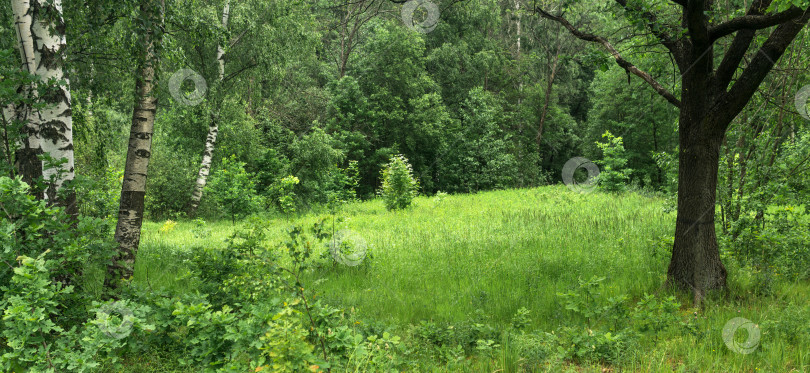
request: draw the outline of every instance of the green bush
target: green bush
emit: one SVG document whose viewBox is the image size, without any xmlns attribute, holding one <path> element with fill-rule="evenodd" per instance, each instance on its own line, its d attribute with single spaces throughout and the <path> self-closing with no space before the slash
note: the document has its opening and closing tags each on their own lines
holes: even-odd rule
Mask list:
<svg viewBox="0 0 810 373">
<path fill-rule="evenodd" d="M 123 172 L 112 167 L 108 167 L 103 174 L 95 177 L 88 177 L 81 175 L 77 175 L 74 181 L 74 189 L 76 193 L 76 199 L 79 205 L 79 211 L 81 215 L 100 218 L 110 218 L 117 217 L 123 177 Z"/>
<path fill-rule="evenodd" d="M 332 178 L 331 182 L 328 186 L 326 191 L 328 198 L 329 205 L 338 205 L 357 200 L 357 192 L 359 188 L 360 175 L 359 166 L 357 161 L 349 161 L 348 166 L 344 168 L 335 167 L 331 172 Z"/>
<path fill-rule="evenodd" d="M 295 212 L 296 208 L 294 187 L 300 183 L 300 181 L 297 177 L 290 175 L 277 181 L 271 185 L 269 194 L 272 202 L 274 203 L 276 208 L 282 213 L 286 214 Z"/>
<path fill-rule="evenodd" d="M 786 205 L 780 206 L 760 207 L 763 213 L 759 217 L 755 211 L 745 212 L 741 214 L 739 219 L 731 225 L 731 234 L 720 238 L 724 248 L 724 255 L 732 257 L 742 265 L 752 267 L 755 272 L 760 272 L 768 276 L 780 276 L 793 280 L 810 278 L 810 229 L 810 215 L 806 211 L 805 206 Z"/>
<path fill-rule="evenodd" d="M 0 233 L 0 260 L 7 265 L 0 267 L 0 287 L 9 284 L 12 273 L 11 263 L 16 262 L 18 257 L 25 256 L 36 258 L 47 250 L 52 252 L 58 264 L 53 273 L 55 279 L 65 284 L 75 284 L 79 282 L 87 266 L 101 263 L 110 257 L 112 252 L 111 233 L 111 226 L 106 220 L 85 217 L 73 218 L 67 215 L 62 207 L 48 207 L 46 201 L 36 200 L 28 194 L 29 186 L 19 178 L 0 177 Z"/>
<path fill-rule="evenodd" d="M 625 295 L 600 299 L 604 278 L 593 277 L 588 280 L 580 280 L 577 288 L 567 293 L 558 294 L 562 299 L 566 309 L 576 317 L 587 321 L 587 328 L 563 326 L 551 335 L 546 334 L 544 340 L 550 339 L 562 359 L 577 362 L 618 363 L 637 347 L 641 338 L 650 338 L 657 341 L 666 331 L 688 332 L 692 333 L 696 330 L 690 320 L 679 314 L 680 305 L 673 296 L 660 299 L 653 295 L 646 295 L 630 308 Z"/>
<path fill-rule="evenodd" d="M 224 158 L 220 167 L 212 176 L 206 188 L 209 195 L 224 212 L 231 217 L 232 222 L 235 223 L 236 218 L 250 214 L 258 210 L 260 203 L 260 199 L 256 192 L 253 180 L 253 176 L 245 170 L 245 163 L 237 161 L 235 155 L 228 158 Z"/>
<path fill-rule="evenodd" d="M 384 201 L 386 208 L 389 210 L 403 209 L 409 207 L 417 194 L 418 186 L 418 182 L 413 176 L 412 168 L 405 157 L 401 155 L 396 155 L 390 158 L 389 162 L 382 171 L 382 186 L 379 192 Z"/>
<path fill-rule="evenodd" d="M 616 193 L 626 190 L 626 184 L 629 179 L 630 171 L 626 169 L 627 161 L 627 157 L 622 137 L 616 137 L 607 131 L 601 136 L 607 139 L 607 143 L 601 143 L 597 142 L 597 146 L 601 149 L 603 153 L 602 168 L 598 178 L 599 185 L 603 190 Z"/>
<path fill-rule="evenodd" d="M 292 174 L 300 179 L 300 183 L 296 189 L 298 193 L 306 202 L 328 203 L 328 197 L 327 192 L 333 183 L 335 168 L 346 158 L 343 150 L 337 148 L 338 144 L 334 138 L 315 124 L 313 131 L 296 140 L 290 147 L 292 153 L 290 167 Z"/>
</svg>

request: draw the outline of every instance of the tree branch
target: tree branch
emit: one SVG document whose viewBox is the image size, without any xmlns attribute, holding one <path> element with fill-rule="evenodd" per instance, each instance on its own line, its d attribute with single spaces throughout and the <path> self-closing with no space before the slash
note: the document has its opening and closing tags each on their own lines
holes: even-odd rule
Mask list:
<svg viewBox="0 0 810 373">
<path fill-rule="evenodd" d="M 626 0 L 614 0 L 628 12 L 634 12 L 638 13 L 647 21 L 647 25 L 652 34 L 658 38 L 661 42 L 672 54 L 676 56 L 676 59 L 680 60 L 681 56 L 680 55 L 681 52 L 677 44 L 668 33 L 662 30 L 661 24 L 658 20 L 656 15 L 650 12 L 643 11 L 640 9 L 628 5 Z"/>
<path fill-rule="evenodd" d="M 250 63 L 231 73 L 229 75 L 222 79 L 222 82 L 225 83 L 236 77 L 242 73 L 259 65 L 259 64 L 254 61 L 251 61 Z"/>
<path fill-rule="evenodd" d="M 784 11 L 778 13 L 765 15 L 757 14 L 752 14 L 732 19 L 709 29 L 709 37 L 712 42 L 740 30 L 759 30 L 775 26 L 800 17 L 805 13 L 804 9 L 793 6 Z"/>
<path fill-rule="evenodd" d="M 611 55 L 615 59 L 617 64 L 628 72 L 633 74 L 639 77 L 649 84 L 656 92 L 676 107 L 681 107 L 681 101 L 669 92 L 659 83 L 648 74 L 635 66 L 623 58 L 613 46 L 605 39 L 599 36 L 582 32 L 572 25 L 563 17 L 551 15 L 541 8 L 537 7 L 535 11 L 545 18 L 561 24 L 574 36 L 582 40 L 601 44 Z"/>
<path fill-rule="evenodd" d="M 733 77 L 734 74 L 740 64 L 756 34 L 756 30 L 746 29 L 738 31 L 734 38 L 718 68 L 715 76 L 720 89 L 725 90 Z M 773 0 L 754 0 L 746 15 L 761 15 L 767 7 L 771 4 Z"/>
<path fill-rule="evenodd" d="M 759 86 L 775 65 L 775 61 L 779 59 L 810 19 L 810 8 L 798 19 L 781 24 L 771 34 L 759 50 L 757 54 L 752 60 L 729 91 L 722 96 L 718 104 L 730 108 L 724 111 L 727 116 L 734 115 L 742 110 L 756 91 Z M 718 118 L 723 126 L 723 132 L 734 117 L 728 117 Z"/>
</svg>

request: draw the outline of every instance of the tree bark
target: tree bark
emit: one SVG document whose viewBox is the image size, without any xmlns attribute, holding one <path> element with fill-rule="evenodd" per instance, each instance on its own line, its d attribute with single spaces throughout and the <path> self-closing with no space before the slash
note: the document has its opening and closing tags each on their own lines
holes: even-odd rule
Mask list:
<svg viewBox="0 0 810 373">
<path fill-rule="evenodd" d="M 77 213 L 75 193 L 67 190 L 62 201 L 57 198 L 57 192 L 62 190 L 63 185 L 74 178 L 74 162 L 72 132 L 71 99 L 68 80 L 64 75 L 65 24 L 62 15 L 61 0 L 55 0 L 47 3 L 37 0 L 12 0 L 12 7 L 19 50 L 22 60 L 22 67 L 31 74 L 38 76 L 44 84 L 51 80 L 66 83 L 52 88 L 44 97 L 38 97 L 36 87 L 23 87 L 24 92 L 34 96 L 35 101 L 45 104 L 44 108 L 35 111 L 30 107 L 20 107 L 13 109 L 15 119 L 26 123 L 23 130 L 26 134 L 16 155 L 16 166 L 24 181 L 32 185 L 43 176 L 46 181 L 53 178 L 53 182 L 44 194 L 40 191 L 34 191 L 37 198 L 45 198 L 65 207 L 68 213 L 73 215 Z M 57 160 L 66 160 L 59 168 L 45 168 L 38 156 L 45 153 Z"/>
<path fill-rule="evenodd" d="M 205 148 L 197 178 L 196 180 L 189 207 L 189 216 L 194 216 L 201 201 L 204 188 L 207 183 L 207 177 L 209 176 L 213 155 L 218 134 L 218 117 L 212 114 L 209 126 L 209 130 L 206 139 Z M 219 82 L 221 83 L 225 78 L 225 69 L 224 50 L 221 44 L 217 50 L 217 61 L 219 68 Z M 222 19 L 222 27 L 227 30 L 230 11 L 230 0 L 226 0 L 223 10 Z"/>
<path fill-rule="evenodd" d="M 679 175 L 676 225 L 673 250 L 668 272 L 668 282 L 678 287 L 693 290 L 697 303 L 702 299 L 705 290 L 725 288 L 727 272 L 720 259 L 714 224 L 717 181 L 720 150 L 723 137 L 708 133 L 704 130 L 707 126 L 698 124 L 699 118 L 691 117 L 685 110 L 680 119 L 680 130 Z"/>
<path fill-rule="evenodd" d="M 139 245 L 144 208 L 144 200 L 148 166 L 151 153 L 151 144 L 157 106 L 157 99 L 154 92 L 156 72 L 159 61 L 156 50 L 160 47 L 162 37 L 154 25 L 162 25 L 164 1 L 144 0 L 140 6 L 140 11 L 146 20 L 152 20 L 144 31 L 141 60 L 136 79 L 136 101 L 134 107 L 118 216 L 115 238 L 119 245 L 115 256 L 107 268 L 107 275 L 105 279 L 105 288 L 114 289 L 118 287 L 119 280 L 129 278 L 133 275 L 135 258 Z"/>
<path fill-rule="evenodd" d="M 42 100 L 46 107 L 38 111 L 39 119 L 42 151 L 58 160 L 66 160 L 65 164 L 57 168 L 43 168 L 43 176 L 46 181 L 53 178 L 53 183 L 49 185 L 44 197 L 65 207 L 69 214 L 76 215 L 78 211 L 75 193 L 70 189 L 62 196 L 57 196 L 57 192 L 62 190 L 65 184 L 75 179 L 71 103 L 71 96 L 69 88 L 69 81 L 64 74 L 64 51 L 66 47 L 65 24 L 62 15 L 61 0 L 54 0 L 48 4 L 40 1 L 38 10 L 48 12 L 40 17 L 35 13 L 35 25 L 32 29 L 37 49 L 34 53 L 38 60 L 37 75 L 46 80 L 64 81 L 64 85 L 60 84 L 53 88 Z"/>
</svg>

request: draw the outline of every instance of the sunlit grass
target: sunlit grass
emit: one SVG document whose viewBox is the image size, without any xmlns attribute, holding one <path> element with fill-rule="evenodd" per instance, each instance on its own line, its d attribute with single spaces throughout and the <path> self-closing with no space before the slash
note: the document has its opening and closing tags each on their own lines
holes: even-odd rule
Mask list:
<svg viewBox="0 0 810 373">
<path fill-rule="evenodd" d="M 577 324 L 562 307 L 557 293 L 570 291 L 579 280 L 595 276 L 605 277 L 603 297 L 624 293 L 634 300 L 646 293 L 660 293 L 669 259 L 666 249 L 661 250 L 660 238 L 672 234 L 675 213 L 664 212 L 662 200 L 636 194 L 577 194 L 560 185 L 526 190 L 495 191 L 471 195 L 446 196 L 443 200 L 420 196 L 411 209 L 397 212 L 386 211 L 380 200 L 346 205 L 339 214 L 346 219 L 334 229 L 350 229 L 364 237 L 372 255 L 356 268 L 335 264 L 307 274 L 306 283 L 329 303 L 358 310 L 363 317 L 394 326 L 403 326 L 425 320 L 453 322 L 467 321 L 478 310 L 489 316 L 491 322 L 506 326 L 520 306 L 531 310 L 532 331 L 550 331 Z M 627 353 L 632 357 L 622 369 L 648 372 L 671 371 L 804 371 L 810 368 L 809 335 L 792 344 L 782 340 L 766 327 L 782 322 L 782 312 L 790 307 L 801 307 L 808 312 L 808 283 L 775 282 L 769 295 L 757 295 L 746 271 L 728 263 L 731 298 L 709 298 L 705 310 L 692 310 L 689 295 L 680 294 L 684 317 L 699 312 L 692 322 L 704 333 L 697 336 L 688 334 L 639 346 Z M 175 253 L 205 246 L 225 247 L 224 241 L 242 222 L 219 221 L 206 224 L 211 234 L 203 239 L 192 234 L 193 222 L 182 221 L 168 231 L 164 221 L 146 223 L 136 269 L 136 281 L 148 281 L 150 285 L 172 288 L 179 291 L 193 291 L 193 280 L 181 275 L 187 272 Z M 763 326 L 761 346 L 751 355 L 736 354 L 726 347 L 720 334 L 726 322 L 739 315 Z M 267 218 L 269 242 L 280 243 L 291 224 L 310 225 L 329 214 L 308 214 L 303 216 Z M 475 371 L 493 371 L 515 365 L 514 357 L 505 349 L 492 359 L 474 363 Z M 538 367 L 538 371 L 602 371 L 600 366 L 572 366 L 566 362 L 550 362 L 548 367 Z"/>
</svg>

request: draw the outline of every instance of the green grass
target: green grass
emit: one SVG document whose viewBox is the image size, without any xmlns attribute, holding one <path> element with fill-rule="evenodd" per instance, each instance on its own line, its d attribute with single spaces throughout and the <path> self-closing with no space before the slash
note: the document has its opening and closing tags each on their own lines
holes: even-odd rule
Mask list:
<svg viewBox="0 0 810 373">
<path fill-rule="evenodd" d="M 558 324 L 556 293 L 569 290 L 580 279 L 598 275 L 608 277 L 609 292 L 638 295 L 655 290 L 663 278 L 665 260 L 652 257 L 654 241 L 669 232 L 675 216 L 662 212 L 661 201 L 636 195 L 576 194 L 561 186 L 526 190 L 501 191 L 445 197 L 440 203 L 430 198 L 417 198 L 414 208 L 397 212 L 387 212 L 380 201 L 353 204 L 344 208 L 345 221 L 335 229 L 351 229 L 364 238 L 374 258 L 357 267 L 336 266 L 310 275 L 309 281 L 319 283 L 317 290 L 329 300 L 347 307 L 356 307 L 377 320 L 399 323 L 430 319 L 441 321 L 461 321 L 478 308 L 497 320 L 508 321 L 518 308 L 527 307 L 535 312 L 536 327 L 545 328 Z M 138 264 L 137 274 L 149 274 L 152 284 L 165 282 L 174 264 L 161 259 L 161 254 L 171 247 L 187 249 L 204 245 L 221 245 L 234 228 L 228 221 L 211 224 L 211 238 L 197 239 L 191 233 L 192 222 L 181 222 L 170 232 L 159 232 L 163 222 L 145 223 L 142 256 L 148 259 Z M 291 221 L 274 219 L 269 222 L 271 236 L 279 241 Z M 299 218 L 295 222 L 313 223 L 321 216 L 310 215 Z"/>
<path fill-rule="evenodd" d="M 580 278 L 606 277 L 603 297 L 627 293 L 632 299 L 661 290 L 669 257 L 661 248 L 660 238 L 672 234 L 675 215 L 663 211 L 663 200 L 632 194 L 579 194 L 568 191 L 563 185 L 524 190 L 495 191 L 471 195 L 446 196 L 442 201 L 421 196 L 408 211 L 386 212 L 380 200 L 353 204 L 343 207 L 344 220 L 335 229 L 351 229 L 364 238 L 373 256 L 357 268 L 337 264 L 309 273 L 306 283 L 330 303 L 358 310 L 363 317 L 390 325 L 418 324 L 422 320 L 453 322 L 468 320 L 478 310 L 491 317 L 491 322 L 506 326 L 520 306 L 530 309 L 533 322 L 529 329 L 549 331 L 578 322 L 565 312 L 557 293 L 572 290 Z M 769 296 L 750 294 L 756 286 L 745 271 L 729 264 L 731 299 L 710 299 L 705 311 L 701 311 L 695 321 L 698 328 L 710 331 L 708 340 L 688 335 L 638 347 L 627 371 L 671 371 L 685 366 L 685 371 L 804 371 L 810 369 L 808 337 L 800 338 L 798 346 L 769 337 L 768 331 L 763 331 L 762 347 L 752 355 L 735 354 L 724 346 L 720 331 L 729 319 L 740 316 L 759 322 L 783 322 L 779 316 L 792 303 L 806 308 L 809 284 L 776 281 Z M 193 222 L 181 222 L 169 232 L 159 231 L 164 222 L 145 222 L 135 281 L 148 281 L 153 286 L 167 286 L 182 291 L 193 291 L 192 279 L 175 280 L 178 273 L 183 273 L 183 264 L 173 260 L 172 252 L 202 246 L 221 246 L 235 227 L 228 221 L 209 223 L 211 235 L 203 240 L 192 235 Z M 286 229 L 293 223 L 310 224 L 327 215 L 309 214 L 292 218 L 271 218 L 268 222 L 270 242 L 280 242 Z M 507 351 L 480 365 L 480 370 L 498 370 L 498 361 L 515 361 Z M 601 371 L 597 367 L 576 367 L 584 371 Z M 690 305 L 688 296 L 680 295 L 681 304 Z M 694 310 L 684 307 L 682 314 L 691 314 Z M 548 367 L 551 372 L 564 367 Z"/>
</svg>

